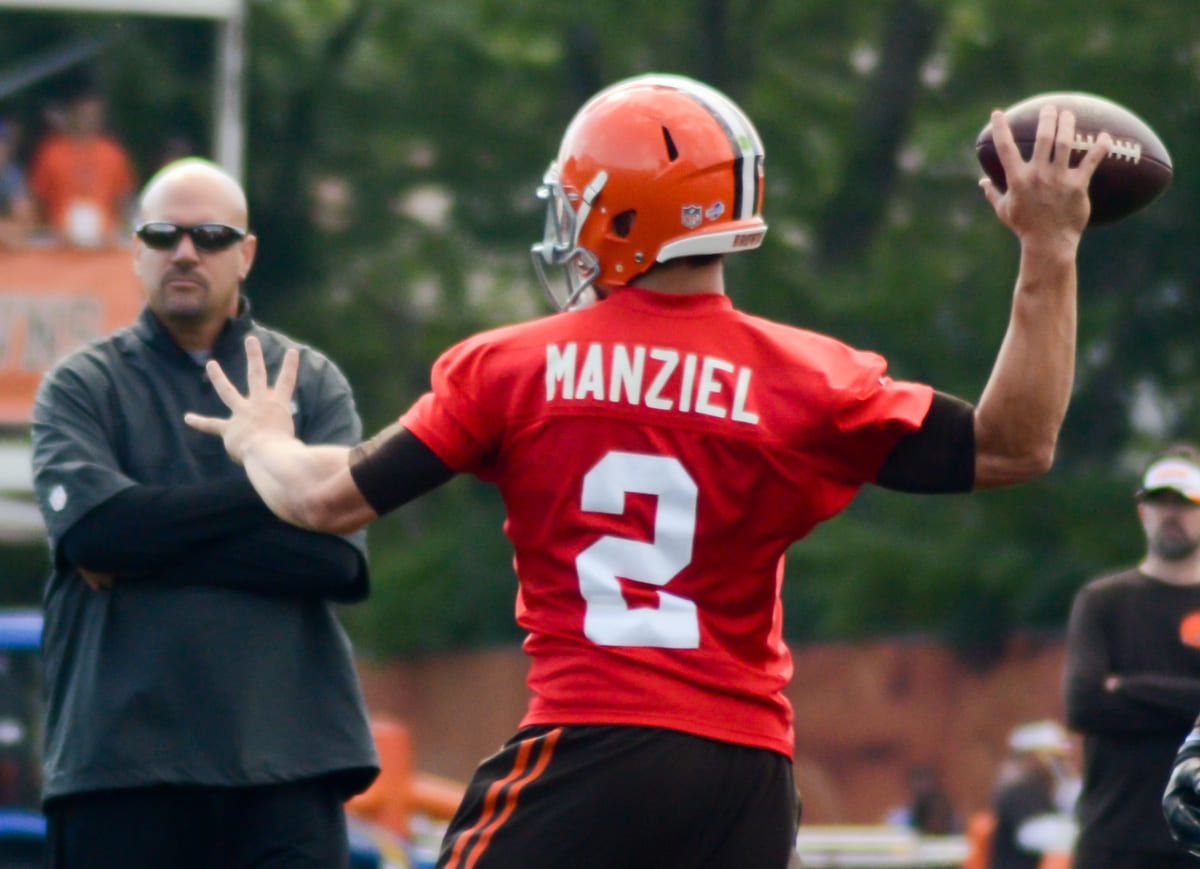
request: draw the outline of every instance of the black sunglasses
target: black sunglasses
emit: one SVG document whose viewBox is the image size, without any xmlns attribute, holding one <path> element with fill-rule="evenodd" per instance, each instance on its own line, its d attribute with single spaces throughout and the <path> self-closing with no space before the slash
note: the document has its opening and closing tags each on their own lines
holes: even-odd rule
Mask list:
<svg viewBox="0 0 1200 869">
<path fill-rule="evenodd" d="M 136 227 L 135 234 L 150 248 L 161 251 L 174 250 L 185 234 L 189 236 L 197 250 L 205 252 L 217 252 L 225 250 L 246 237 L 246 231 L 228 225 L 217 223 L 208 223 L 193 225 L 183 225 L 172 222 L 147 222 Z"/>
</svg>

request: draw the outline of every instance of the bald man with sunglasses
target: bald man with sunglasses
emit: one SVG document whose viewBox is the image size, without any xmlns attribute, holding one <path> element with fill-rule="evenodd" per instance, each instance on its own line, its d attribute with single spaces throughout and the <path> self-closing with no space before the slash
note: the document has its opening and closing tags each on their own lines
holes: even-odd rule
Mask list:
<svg viewBox="0 0 1200 869">
<path fill-rule="evenodd" d="M 134 267 L 147 297 L 137 322 L 67 357 L 48 374 L 37 393 L 33 427 L 35 491 L 48 528 L 53 568 L 45 591 L 46 741 L 43 794 L 53 867 L 57 869 L 239 869 L 344 869 L 348 860 L 343 800 L 368 786 L 379 769 L 350 647 L 331 604 L 364 599 L 369 588 L 363 534 L 334 535 L 301 530 L 276 519 L 220 444 L 182 425 L 183 411 L 202 405 L 217 413 L 223 406 L 204 373 L 210 358 L 229 371 L 245 370 L 245 337 L 255 336 L 276 368 L 297 342 L 252 320 L 241 287 L 254 261 L 257 239 L 249 230 L 246 196 L 237 181 L 208 161 L 189 159 L 165 167 L 143 190 L 133 246 Z M 331 361 L 307 348 L 291 410 L 298 434 L 309 443 L 357 444 L 362 431 L 348 382 Z"/>
</svg>

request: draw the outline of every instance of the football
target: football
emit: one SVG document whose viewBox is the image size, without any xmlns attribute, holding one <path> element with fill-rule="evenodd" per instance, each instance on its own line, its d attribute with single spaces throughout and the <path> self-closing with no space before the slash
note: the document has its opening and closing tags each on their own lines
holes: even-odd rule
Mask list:
<svg viewBox="0 0 1200 869">
<path fill-rule="evenodd" d="M 1101 132 L 1108 132 L 1114 141 L 1105 159 L 1096 170 L 1089 185 L 1091 207 L 1090 226 L 1113 223 L 1147 206 L 1165 191 L 1173 179 L 1173 165 L 1168 151 L 1152 128 L 1129 109 L 1097 95 L 1079 92 L 1058 92 L 1037 95 L 1009 107 L 1005 113 L 1021 155 L 1028 161 L 1032 153 L 1040 109 L 1049 102 L 1060 110 L 1070 110 L 1076 116 L 1076 132 L 1070 165 L 1076 165 Z M 1001 191 L 1006 189 L 1004 171 L 997 153 L 989 124 L 984 126 L 976 141 L 976 154 L 983 169 Z"/>
</svg>

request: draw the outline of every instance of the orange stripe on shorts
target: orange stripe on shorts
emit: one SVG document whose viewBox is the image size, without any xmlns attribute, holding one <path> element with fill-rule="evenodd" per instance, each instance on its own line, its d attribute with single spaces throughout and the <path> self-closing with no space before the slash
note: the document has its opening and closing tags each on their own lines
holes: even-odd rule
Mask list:
<svg viewBox="0 0 1200 869">
<path fill-rule="evenodd" d="M 556 728 L 548 733 L 520 742 L 512 771 L 502 779 L 493 783 L 489 788 L 479 820 L 473 826 L 458 837 L 446 869 L 473 869 L 487 847 L 494 833 L 515 811 L 519 795 L 524 786 L 538 778 L 549 763 L 563 728 Z M 478 834 L 479 837 L 464 858 L 463 851 L 467 842 Z M 528 767 L 534 747 L 541 747 L 534 766 Z M 504 792 L 503 806 L 497 814 L 501 792 Z"/>
</svg>

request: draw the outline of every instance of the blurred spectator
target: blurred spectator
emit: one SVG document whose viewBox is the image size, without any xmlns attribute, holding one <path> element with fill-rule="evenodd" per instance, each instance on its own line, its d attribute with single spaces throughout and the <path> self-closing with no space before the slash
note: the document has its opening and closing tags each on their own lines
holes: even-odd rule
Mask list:
<svg viewBox="0 0 1200 869">
<path fill-rule="evenodd" d="M 26 242 L 34 220 L 34 209 L 28 190 L 24 173 L 16 160 L 17 144 L 17 129 L 13 123 L 0 118 L 0 249 L 22 247 Z"/>
<path fill-rule="evenodd" d="M 996 821 L 991 835 L 989 869 L 1038 869 L 1046 853 L 1069 854 L 1076 830 L 1071 814 L 1078 791 L 1078 776 L 1073 773 L 1070 761 L 1071 743 L 1065 728 L 1056 721 L 1046 720 L 1024 724 L 1014 729 L 1009 738 L 1009 756 L 999 770 L 990 808 Z"/>
<path fill-rule="evenodd" d="M 43 105 L 41 113 L 41 120 L 44 131 L 43 136 L 47 137 L 56 134 L 66 134 L 69 124 L 69 114 L 66 106 L 60 100 L 52 100 Z"/>
<path fill-rule="evenodd" d="M 908 827 L 922 834 L 947 835 L 957 832 L 958 825 L 953 806 L 936 770 L 928 765 L 920 764 L 910 767 L 906 776 L 909 797 L 906 804 L 889 813 L 888 823 Z"/>
<path fill-rule="evenodd" d="M 1162 798 L 1178 748 L 1193 726 L 1200 703 L 1200 448 L 1183 442 L 1163 450 L 1150 461 L 1134 500 L 1145 539 L 1145 555 L 1136 566 L 1086 583 L 1076 594 L 1068 621 L 1064 683 L 1067 723 L 1083 735 L 1083 785 L 1077 812 L 1080 829 L 1073 858 L 1078 869 L 1195 869 L 1198 861 L 1173 839 L 1163 818 Z"/>
<path fill-rule="evenodd" d="M 135 181 L 131 162 L 123 146 L 105 132 L 105 104 L 103 98 L 94 93 L 84 93 L 67 106 L 64 130 L 49 133 L 40 141 L 32 160 L 30 188 L 40 204 L 44 220 L 61 241 L 81 247 L 101 247 L 123 242 Z"/>
<path fill-rule="evenodd" d="M 197 155 L 197 150 L 191 139 L 183 133 L 175 132 L 167 135 L 162 142 L 155 161 L 154 171 L 184 158 Z"/>
</svg>

